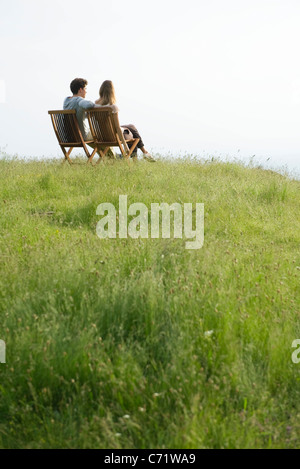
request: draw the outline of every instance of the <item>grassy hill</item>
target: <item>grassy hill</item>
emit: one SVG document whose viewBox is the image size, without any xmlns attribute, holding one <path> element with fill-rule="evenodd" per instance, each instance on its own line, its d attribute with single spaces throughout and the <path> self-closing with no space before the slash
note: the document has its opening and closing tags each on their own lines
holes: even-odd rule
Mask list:
<svg viewBox="0 0 300 469">
<path fill-rule="evenodd" d="M 6 364 L 0 364 L 0 448 L 300 448 L 300 364 L 292 363 L 292 342 L 300 337 L 300 255 L 300 182 L 273 172 L 234 163 L 183 161 L 127 164 L 120 162 L 89 167 L 81 163 L 71 167 L 57 162 L 28 162 L 1 160 L 0 165 L 0 338 L 6 342 Z M 187 250 L 183 239 L 99 239 L 96 234 L 96 207 L 103 202 L 112 202 L 117 208 L 119 194 L 128 195 L 128 203 L 143 202 L 148 208 L 154 202 L 205 203 L 205 237 L 203 249 Z"/>
</svg>

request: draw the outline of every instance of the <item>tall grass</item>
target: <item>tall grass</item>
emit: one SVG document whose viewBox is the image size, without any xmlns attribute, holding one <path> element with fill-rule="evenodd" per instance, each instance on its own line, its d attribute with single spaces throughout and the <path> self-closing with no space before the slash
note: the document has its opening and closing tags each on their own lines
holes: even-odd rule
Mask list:
<svg viewBox="0 0 300 469">
<path fill-rule="evenodd" d="M 300 366 L 292 362 L 292 341 L 300 336 L 299 254 L 300 232 L 300 183 L 279 174 L 234 163 L 209 162 L 199 163 L 188 159 L 184 161 L 133 164 L 129 167 L 121 162 L 90 167 L 80 163 L 71 167 L 55 162 L 0 161 L 1 246 L 0 255 L 0 338 L 6 342 L 6 364 L 0 364 L 0 448 L 298 448 L 300 444 Z M 186 251 L 184 239 L 130 239 L 100 240 L 96 235 L 96 207 L 103 202 L 113 202 L 117 208 L 120 194 L 128 194 L 128 203 L 143 202 L 148 208 L 154 202 L 205 203 L 205 240 L 203 248 L 197 251 Z"/>
</svg>

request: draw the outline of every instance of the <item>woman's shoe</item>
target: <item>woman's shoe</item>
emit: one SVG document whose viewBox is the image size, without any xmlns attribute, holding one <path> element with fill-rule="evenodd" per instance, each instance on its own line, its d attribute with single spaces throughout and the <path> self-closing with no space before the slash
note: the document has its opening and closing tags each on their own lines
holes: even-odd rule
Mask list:
<svg viewBox="0 0 300 469">
<path fill-rule="evenodd" d="M 150 162 L 156 162 L 156 161 L 148 152 L 143 154 L 143 158 Z"/>
</svg>

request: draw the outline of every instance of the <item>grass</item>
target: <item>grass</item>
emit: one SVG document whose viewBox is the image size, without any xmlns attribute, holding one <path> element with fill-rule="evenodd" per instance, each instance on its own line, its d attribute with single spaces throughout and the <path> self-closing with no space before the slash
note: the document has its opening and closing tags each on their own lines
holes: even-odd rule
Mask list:
<svg viewBox="0 0 300 469">
<path fill-rule="evenodd" d="M 300 337 L 299 253 L 300 233 L 300 182 L 282 175 L 237 163 L 197 162 L 190 159 L 152 164 L 142 162 L 129 167 L 121 162 L 90 167 L 80 164 L 70 167 L 54 161 L 38 162 L 0 160 L 1 249 L 0 254 L 0 338 L 6 342 L 6 364 L 0 364 L 0 448 L 7 448 L 266 448 L 300 448 L 300 366 L 292 362 L 292 341 Z M 205 240 L 202 250 L 185 250 L 185 239 L 130 239 L 100 240 L 96 234 L 96 207 L 103 202 L 112 202 L 117 208 L 119 194 L 128 195 L 128 203 L 143 202 L 149 209 L 153 202 L 205 203 Z"/>
</svg>

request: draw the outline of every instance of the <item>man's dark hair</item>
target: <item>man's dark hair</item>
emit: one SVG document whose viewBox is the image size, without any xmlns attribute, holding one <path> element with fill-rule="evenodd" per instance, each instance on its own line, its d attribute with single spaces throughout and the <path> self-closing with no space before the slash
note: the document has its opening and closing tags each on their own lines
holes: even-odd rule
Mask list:
<svg viewBox="0 0 300 469">
<path fill-rule="evenodd" d="M 70 87 L 71 91 L 74 95 L 77 94 L 80 89 L 85 87 L 88 83 L 87 80 L 86 80 L 82 78 L 76 78 L 71 82 Z"/>
</svg>

